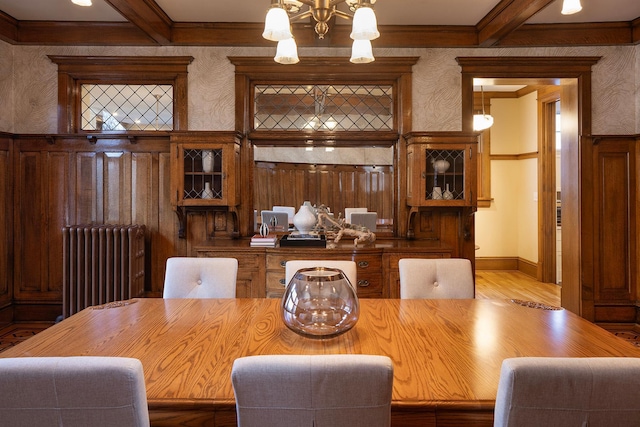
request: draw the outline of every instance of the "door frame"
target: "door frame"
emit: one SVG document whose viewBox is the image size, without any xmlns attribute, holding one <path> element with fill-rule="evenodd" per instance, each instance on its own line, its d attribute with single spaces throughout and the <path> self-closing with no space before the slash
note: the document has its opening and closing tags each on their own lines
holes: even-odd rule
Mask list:
<svg viewBox="0 0 640 427">
<path fill-rule="evenodd" d="M 473 78 L 524 79 L 541 80 L 541 84 L 548 84 L 551 80 L 562 87 L 561 93 L 569 114 L 574 114 L 575 119 L 562 124 L 563 141 L 567 143 L 567 149 L 563 149 L 562 174 L 563 202 L 563 224 L 568 224 L 563 231 L 563 256 L 563 272 L 563 284 L 561 294 L 562 306 L 570 311 L 587 318 L 593 317 L 593 302 L 587 299 L 594 282 L 593 261 L 593 221 L 587 213 L 591 212 L 593 207 L 593 199 L 591 183 L 581 172 L 591 170 L 593 149 L 590 143 L 591 129 L 591 75 L 593 65 L 599 61 L 600 57 L 460 57 L 455 58 L 462 69 L 462 131 L 472 131 L 473 123 Z M 567 254 L 565 241 L 571 242 L 571 253 Z M 565 134 L 572 136 L 564 139 Z"/>
</svg>

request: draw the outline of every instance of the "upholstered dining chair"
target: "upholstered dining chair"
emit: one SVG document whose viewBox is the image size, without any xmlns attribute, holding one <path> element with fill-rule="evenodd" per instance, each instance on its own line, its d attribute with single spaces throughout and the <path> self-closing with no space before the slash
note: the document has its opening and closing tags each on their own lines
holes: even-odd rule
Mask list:
<svg viewBox="0 0 640 427">
<path fill-rule="evenodd" d="M 505 359 L 502 364 L 494 414 L 494 427 L 526 427 L 541 426 L 550 427 L 573 426 L 610 426 L 623 427 L 640 426 L 640 358 L 605 357 L 595 358 L 522 357 Z"/>
<path fill-rule="evenodd" d="M 172 257 L 167 259 L 163 294 L 163 298 L 235 298 L 236 292 L 236 282 L 238 266 L 238 261 L 234 258 L 224 258 L 206 257 L 202 258 L 192 257 Z"/>
<path fill-rule="evenodd" d="M 400 297 L 404 299 L 471 299 L 475 297 L 475 288 L 471 264 L 468 259 L 456 258 L 433 259 L 419 258 L 401 258 L 399 262 L 400 290 Z"/>
<path fill-rule="evenodd" d="M 357 269 L 355 261 L 337 260 L 291 260 L 286 262 L 285 269 L 285 285 L 289 283 L 297 271 L 301 269 L 319 267 L 340 269 L 345 275 L 354 288 L 357 287 Z"/>
<path fill-rule="evenodd" d="M 286 212 L 288 216 L 288 224 L 293 224 L 293 217 L 295 216 L 296 212 L 295 207 L 291 206 L 273 206 L 271 211 L 278 212 Z"/>
<path fill-rule="evenodd" d="M 101 357 L 80 356 L 76 357 L 44 357 L 0 358 L 0 424 L 13 427 L 50 426 L 79 427 L 122 427 L 127 426 L 136 427 L 149 426 L 149 414 L 147 404 L 146 390 L 142 364 L 138 359 L 118 357 Z"/>
<path fill-rule="evenodd" d="M 377 219 L 378 217 L 377 212 L 353 212 L 351 215 L 351 219 L 350 223 L 354 225 L 360 225 L 366 227 L 369 231 L 375 232 L 377 228 Z"/>
<path fill-rule="evenodd" d="M 236 401 L 238 427 L 278 427 L 285 426 L 308 427 L 388 427 L 390 423 L 390 409 L 393 379 L 393 366 L 389 357 L 372 355 L 336 354 L 332 355 L 272 355 L 250 356 L 236 359 L 232 368 L 232 380 Z"/>
<path fill-rule="evenodd" d="M 352 218 L 351 217 L 352 213 L 363 213 L 368 211 L 369 210 L 365 207 L 360 207 L 356 208 L 346 208 L 344 209 L 345 213 L 345 220 L 347 223 L 351 223 Z"/>
</svg>

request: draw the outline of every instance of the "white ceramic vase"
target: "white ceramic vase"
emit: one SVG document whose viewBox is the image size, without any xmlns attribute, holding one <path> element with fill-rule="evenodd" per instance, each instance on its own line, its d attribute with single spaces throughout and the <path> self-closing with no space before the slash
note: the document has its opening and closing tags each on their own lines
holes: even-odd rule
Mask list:
<svg viewBox="0 0 640 427">
<path fill-rule="evenodd" d="M 202 192 L 201 198 L 204 199 L 212 199 L 213 197 L 213 193 L 211 189 L 210 184 L 209 182 L 205 182 L 205 187 L 203 191 Z"/>
<path fill-rule="evenodd" d="M 307 234 L 312 231 L 316 224 L 316 216 L 315 216 L 311 206 L 305 202 L 300 208 L 293 218 L 293 223 L 295 227 L 299 232 L 303 234 Z"/>
<path fill-rule="evenodd" d="M 208 173 L 212 172 L 213 170 L 213 154 L 211 150 L 202 150 L 201 154 L 202 156 L 202 168 L 203 172 Z"/>
</svg>

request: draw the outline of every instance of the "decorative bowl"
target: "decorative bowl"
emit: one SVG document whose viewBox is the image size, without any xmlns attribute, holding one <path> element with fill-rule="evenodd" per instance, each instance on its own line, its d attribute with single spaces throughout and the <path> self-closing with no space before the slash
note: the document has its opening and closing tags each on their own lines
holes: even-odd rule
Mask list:
<svg viewBox="0 0 640 427">
<path fill-rule="evenodd" d="M 440 160 L 436 160 L 432 162 L 433 167 L 436 172 L 438 173 L 442 173 L 446 172 L 449 168 L 451 164 L 446 160 L 442 159 Z"/>
<path fill-rule="evenodd" d="M 354 288 L 345 275 L 340 269 L 316 267 L 298 270 L 288 284 L 281 303 L 283 319 L 287 327 L 300 335 L 311 338 L 331 338 L 347 332 L 356 324 L 359 314 L 359 302 Z"/>
</svg>

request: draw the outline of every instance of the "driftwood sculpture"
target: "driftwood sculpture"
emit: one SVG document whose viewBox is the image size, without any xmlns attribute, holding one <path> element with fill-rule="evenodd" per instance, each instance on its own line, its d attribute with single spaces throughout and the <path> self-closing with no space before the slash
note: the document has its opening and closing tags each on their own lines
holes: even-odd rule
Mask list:
<svg viewBox="0 0 640 427">
<path fill-rule="evenodd" d="M 354 225 L 346 223 L 344 219 L 339 216 L 337 220 L 329 215 L 326 209 L 322 209 L 322 205 L 318 210 L 317 223 L 315 229 L 317 230 L 324 229 L 328 241 L 332 237 L 334 244 L 339 242 L 343 236 L 355 237 L 354 240 L 354 246 L 356 246 L 360 243 L 373 243 L 376 239 L 376 235 L 367 228 L 362 226 Z"/>
</svg>

